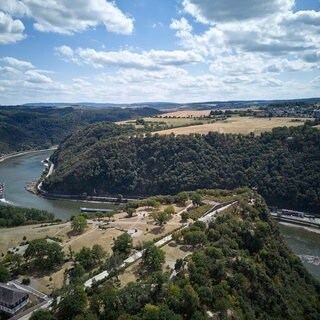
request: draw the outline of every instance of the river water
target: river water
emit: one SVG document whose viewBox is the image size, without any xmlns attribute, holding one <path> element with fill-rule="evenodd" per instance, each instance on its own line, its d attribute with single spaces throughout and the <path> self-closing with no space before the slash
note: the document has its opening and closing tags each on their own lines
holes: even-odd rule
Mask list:
<svg viewBox="0 0 320 320">
<path fill-rule="evenodd" d="M 35 153 L 31 153 L 9 158 L 0 163 L 0 181 L 5 184 L 5 202 L 14 205 L 45 210 L 54 213 L 56 218 L 67 220 L 72 216 L 80 213 L 80 207 L 88 207 L 112 209 L 116 207 L 109 204 L 91 203 L 61 200 L 48 200 L 35 195 L 25 190 L 26 184 L 38 179 L 43 171 L 44 167 L 41 161 L 49 157 L 53 151 L 40 151 Z"/>
<path fill-rule="evenodd" d="M 72 215 L 79 214 L 81 207 L 114 208 L 112 205 L 100 204 L 92 204 L 63 200 L 48 200 L 37 196 L 25 190 L 26 184 L 36 180 L 39 178 L 44 168 L 41 161 L 49 157 L 53 151 L 42 151 L 40 152 L 27 154 L 7 159 L 0 163 L 0 181 L 5 183 L 5 199 L 8 203 L 25 207 L 31 207 L 39 209 L 43 209 L 54 213 L 56 217 L 67 221 Z M 303 263 L 310 273 L 320 280 L 320 234 L 312 232 L 300 227 L 279 224 L 280 230 L 285 240 L 294 252 L 299 256 Z"/>
</svg>

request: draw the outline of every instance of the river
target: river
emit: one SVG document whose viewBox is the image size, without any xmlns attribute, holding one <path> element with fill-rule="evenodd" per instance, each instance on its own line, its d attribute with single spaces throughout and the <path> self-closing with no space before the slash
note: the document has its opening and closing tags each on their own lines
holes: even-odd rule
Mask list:
<svg viewBox="0 0 320 320">
<path fill-rule="evenodd" d="M 49 200 L 35 195 L 25 190 L 26 184 L 38 179 L 43 171 L 44 167 L 41 161 L 49 157 L 53 151 L 47 151 L 49 150 L 25 154 L 6 159 L 0 163 L 0 181 L 5 184 L 5 202 L 10 204 L 19 206 L 46 210 L 55 214 L 55 217 L 64 220 L 69 220 L 72 215 L 80 214 L 80 207 L 111 208 L 111 209 L 116 207 L 110 204 L 92 203 L 81 202 L 62 200 Z"/>
<path fill-rule="evenodd" d="M 37 196 L 25 190 L 26 184 L 31 182 L 37 180 L 40 176 L 44 168 L 41 161 L 49 157 L 53 151 L 41 151 L 41 152 L 26 154 L 10 158 L 0 162 L 0 181 L 5 183 L 5 199 L 8 203 L 25 207 L 31 207 L 39 209 L 43 209 L 54 213 L 56 217 L 65 220 L 69 219 L 72 215 L 79 214 L 81 207 L 114 208 L 112 205 L 100 204 L 90 204 L 83 202 L 78 202 L 63 200 L 48 200 Z M 320 280 L 320 234 L 312 232 L 300 227 L 279 224 L 280 230 L 285 240 L 294 252 L 298 255 L 309 272 Z"/>
</svg>

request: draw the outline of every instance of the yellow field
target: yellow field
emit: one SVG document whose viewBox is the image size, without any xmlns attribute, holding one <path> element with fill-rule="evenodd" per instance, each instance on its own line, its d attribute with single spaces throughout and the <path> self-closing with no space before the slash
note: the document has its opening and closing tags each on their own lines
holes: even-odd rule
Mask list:
<svg viewBox="0 0 320 320">
<path fill-rule="evenodd" d="M 261 132 L 271 131 L 274 127 L 291 126 L 298 126 L 302 125 L 305 121 L 298 122 L 294 122 L 292 118 L 271 118 L 270 120 L 267 118 L 241 117 L 233 117 L 226 120 L 227 121 L 204 124 L 186 127 L 169 129 L 156 132 L 162 135 L 167 134 L 173 133 L 177 135 L 186 134 L 190 134 L 194 133 L 205 134 L 212 131 L 222 133 L 248 134 L 252 132 L 256 134 L 261 134 Z"/>
<path fill-rule="evenodd" d="M 146 123 L 153 123 L 151 124 L 163 123 L 167 124 L 170 127 L 177 127 L 187 125 L 192 125 L 192 124 L 201 122 L 202 123 L 208 123 L 211 121 L 209 120 L 201 120 L 194 118 L 186 118 L 182 117 L 178 118 L 179 117 L 173 118 L 165 118 L 164 119 L 162 115 L 158 117 L 147 117 L 142 119 L 144 119 Z M 126 121 L 121 121 L 116 123 L 119 124 L 131 124 L 135 126 L 137 128 L 143 128 L 143 126 L 141 125 L 136 125 L 136 121 L 134 120 L 128 120 Z"/>
</svg>

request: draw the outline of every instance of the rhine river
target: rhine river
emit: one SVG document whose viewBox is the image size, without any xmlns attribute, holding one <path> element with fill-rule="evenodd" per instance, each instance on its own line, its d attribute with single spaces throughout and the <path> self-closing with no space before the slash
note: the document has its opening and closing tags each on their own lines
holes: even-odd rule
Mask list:
<svg viewBox="0 0 320 320">
<path fill-rule="evenodd" d="M 6 159 L 0 163 L 0 181 L 5 184 L 5 202 L 22 207 L 35 208 L 48 211 L 54 213 L 56 218 L 64 220 L 69 220 L 72 215 L 80 214 L 80 207 L 110 208 L 115 207 L 109 204 L 79 202 L 75 201 L 57 200 L 49 200 L 35 195 L 27 191 L 25 188 L 28 183 L 35 181 L 39 178 L 44 169 L 44 165 L 41 161 L 49 157 L 53 151 L 42 151 L 21 155 Z"/>
<path fill-rule="evenodd" d="M 54 200 L 48 200 L 37 196 L 25 190 L 26 184 L 38 179 L 43 171 L 44 167 L 41 161 L 49 157 L 53 151 L 39 151 L 41 152 L 31 153 L 9 158 L 0 163 L 0 181 L 5 183 L 5 201 L 10 204 L 25 207 L 30 207 L 46 210 L 54 213 L 56 217 L 66 221 L 73 215 L 80 213 L 80 207 L 86 207 L 109 208 L 113 205 L 99 204 L 95 204 L 82 202 Z M 310 273 L 320 280 L 320 233 L 312 232 L 300 227 L 279 224 L 280 230 L 285 240 L 294 252 L 299 256 L 303 263 Z"/>
</svg>

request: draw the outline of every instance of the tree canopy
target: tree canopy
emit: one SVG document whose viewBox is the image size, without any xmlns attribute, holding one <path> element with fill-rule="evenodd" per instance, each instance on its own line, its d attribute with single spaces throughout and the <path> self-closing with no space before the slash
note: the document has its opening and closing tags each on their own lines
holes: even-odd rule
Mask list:
<svg viewBox="0 0 320 320">
<path fill-rule="evenodd" d="M 71 224 L 72 230 L 79 233 L 83 233 L 88 226 L 87 220 L 84 216 L 80 215 L 78 215 L 74 217 L 73 218 L 71 221 Z"/>
</svg>

